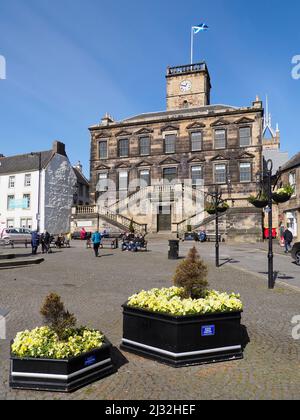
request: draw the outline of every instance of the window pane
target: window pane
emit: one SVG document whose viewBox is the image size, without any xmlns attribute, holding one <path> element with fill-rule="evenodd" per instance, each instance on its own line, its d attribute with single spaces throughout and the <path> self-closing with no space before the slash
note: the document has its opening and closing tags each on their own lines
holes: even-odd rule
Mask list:
<svg viewBox="0 0 300 420">
<path fill-rule="evenodd" d="M 163 171 L 163 176 L 164 180 L 169 180 L 167 181 L 171 182 L 177 178 L 177 168 L 173 167 L 175 168 L 165 168 Z"/>
<path fill-rule="evenodd" d="M 107 159 L 108 155 L 107 150 L 107 141 L 103 141 L 99 142 L 99 155 L 100 159 Z"/>
<path fill-rule="evenodd" d="M 166 135 L 165 140 L 165 153 L 175 153 L 175 151 L 176 135 L 174 134 L 170 135 Z"/>
<path fill-rule="evenodd" d="M 99 175 L 99 179 L 98 183 L 97 188 L 99 192 L 103 192 L 107 191 L 108 187 L 108 174 L 106 173 L 102 173 L 100 174 Z"/>
<path fill-rule="evenodd" d="M 12 195 L 10 196 L 8 196 L 7 205 L 8 210 L 12 210 L 14 206 L 14 201 L 15 197 Z"/>
<path fill-rule="evenodd" d="M 145 156 L 146 155 L 150 155 L 150 138 L 148 137 L 144 137 L 140 138 L 140 154 Z"/>
<path fill-rule="evenodd" d="M 9 179 L 9 188 L 14 188 L 15 186 L 15 178 L 14 176 L 10 176 Z"/>
<path fill-rule="evenodd" d="M 148 170 L 144 170 L 140 172 L 140 179 L 141 183 L 140 184 L 141 188 L 146 187 L 150 185 L 150 171 Z"/>
<path fill-rule="evenodd" d="M 7 222 L 7 228 L 9 229 L 13 229 L 14 227 L 14 219 L 8 219 Z"/>
<path fill-rule="evenodd" d="M 240 138 L 240 145 L 241 147 L 250 146 L 251 144 L 251 131 L 250 127 L 239 128 Z"/>
<path fill-rule="evenodd" d="M 24 193 L 23 198 L 26 202 L 26 207 L 25 205 L 24 209 L 29 209 L 31 204 L 31 199 L 30 194 L 25 194 Z"/>
<path fill-rule="evenodd" d="M 201 151 L 202 149 L 202 133 L 200 132 L 194 132 L 192 133 L 191 133 L 192 151 Z"/>
<path fill-rule="evenodd" d="M 128 157 L 129 155 L 129 140 L 127 139 L 123 139 L 119 141 L 119 157 Z"/>
<path fill-rule="evenodd" d="M 251 164 L 249 163 L 243 163 L 241 164 L 240 165 L 240 182 L 251 182 L 251 177 L 252 179 L 251 172 Z"/>
<path fill-rule="evenodd" d="M 31 176 L 30 174 L 26 174 L 25 177 L 25 185 L 26 187 L 30 187 L 31 185 Z"/>
<path fill-rule="evenodd" d="M 221 149 L 226 148 L 226 131 L 224 130 L 216 130 L 215 133 L 215 148 L 217 149 Z"/>
<path fill-rule="evenodd" d="M 125 191 L 128 189 L 128 172 L 123 171 L 119 173 L 119 190 L 122 191 L 122 190 Z"/>
<path fill-rule="evenodd" d="M 202 166 L 195 166 L 191 168 L 192 174 L 192 185 L 194 186 L 201 185 L 202 183 L 203 177 L 202 170 Z"/>
<path fill-rule="evenodd" d="M 215 182 L 219 184 L 223 184 L 226 183 L 226 165 L 216 165 L 215 168 Z"/>
</svg>

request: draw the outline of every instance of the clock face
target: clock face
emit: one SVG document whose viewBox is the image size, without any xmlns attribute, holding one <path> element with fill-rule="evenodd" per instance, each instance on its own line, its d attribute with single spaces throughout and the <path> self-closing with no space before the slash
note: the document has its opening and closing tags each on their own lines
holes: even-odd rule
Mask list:
<svg viewBox="0 0 300 420">
<path fill-rule="evenodd" d="M 187 92 L 191 90 L 192 86 L 192 85 L 191 81 L 187 80 L 185 80 L 181 82 L 180 86 L 180 90 L 183 92 Z"/>
</svg>

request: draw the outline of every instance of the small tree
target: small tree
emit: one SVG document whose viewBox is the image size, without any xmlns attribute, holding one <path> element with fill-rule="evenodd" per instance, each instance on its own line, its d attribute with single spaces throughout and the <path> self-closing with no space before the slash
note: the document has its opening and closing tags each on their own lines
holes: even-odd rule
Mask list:
<svg viewBox="0 0 300 420">
<path fill-rule="evenodd" d="M 174 280 L 174 285 L 178 287 L 183 287 L 185 292 L 184 293 L 184 297 L 189 298 L 200 298 L 205 297 L 206 292 L 208 287 L 207 276 L 208 272 L 208 268 L 200 257 L 195 247 L 193 247 L 190 251 L 187 258 L 178 265 L 175 275 Z"/>
<path fill-rule="evenodd" d="M 61 341 L 66 340 L 66 329 L 75 328 L 77 321 L 74 315 L 65 310 L 64 304 L 61 300 L 60 296 L 54 293 L 47 296 L 44 302 L 40 311 L 41 315 L 44 317 L 46 324 L 50 327 L 55 331 Z"/>
<path fill-rule="evenodd" d="M 133 219 L 132 219 L 129 226 L 129 232 L 133 234 L 135 233 L 134 224 L 133 223 Z"/>
</svg>

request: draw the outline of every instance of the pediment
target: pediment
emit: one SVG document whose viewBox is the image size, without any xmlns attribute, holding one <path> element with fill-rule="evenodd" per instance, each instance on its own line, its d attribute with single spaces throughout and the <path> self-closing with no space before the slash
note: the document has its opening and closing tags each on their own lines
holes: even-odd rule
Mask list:
<svg viewBox="0 0 300 420">
<path fill-rule="evenodd" d="M 179 127 L 174 125 L 164 125 L 166 126 L 162 127 L 161 132 L 172 131 L 179 131 Z"/>
<path fill-rule="evenodd" d="M 256 156 L 252 154 L 247 152 L 242 153 L 239 157 L 239 159 L 254 159 L 255 157 Z"/>
<path fill-rule="evenodd" d="M 193 122 L 195 123 L 191 124 L 188 126 L 187 127 L 188 130 L 201 129 L 205 128 L 206 127 L 205 124 L 198 122 Z"/>
<path fill-rule="evenodd" d="M 220 154 L 211 159 L 212 162 L 218 161 L 222 161 L 227 160 L 229 159 L 224 155 Z"/>
<path fill-rule="evenodd" d="M 143 128 L 141 129 L 136 132 L 135 131 L 135 135 L 145 135 L 153 133 L 153 130 L 151 129 L 145 128 Z"/>
<path fill-rule="evenodd" d="M 128 137 L 132 135 L 132 133 L 126 130 L 122 130 L 116 133 L 116 137 Z"/>
<path fill-rule="evenodd" d="M 211 124 L 211 127 L 222 127 L 228 125 L 230 125 L 230 122 L 223 119 L 220 119 Z"/>
<path fill-rule="evenodd" d="M 194 157 L 188 160 L 188 163 L 202 163 L 207 161 L 203 158 L 198 156 L 194 156 Z"/>
<path fill-rule="evenodd" d="M 251 124 L 255 122 L 254 120 L 246 117 L 242 117 L 244 118 L 240 118 L 237 122 L 236 120 L 235 124 Z"/>
<path fill-rule="evenodd" d="M 175 165 L 174 164 L 178 165 L 180 162 L 174 158 L 169 157 L 165 159 L 158 164 L 163 165 L 173 165 L 171 164 Z"/>
<path fill-rule="evenodd" d="M 107 166 L 103 164 L 99 165 L 94 168 L 97 170 L 110 170 L 110 167 Z"/>
<path fill-rule="evenodd" d="M 114 167 L 117 169 L 130 169 L 131 167 L 130 163 L 128 162 L 122 162 L 118 164 Z"/>
<path fill-rule="evenodd" d="M 111 137 L 111 133 L 109 132 L 101 132 L 97 134 L 96 133 L 95 138 L 96 140 L 104 138 L 103 139 L 111 138 L 109 137 Z"/>
<path fill-rule="evenodd" d="M 146 167 L 153 166 L 153 163 L 150 162 L 146 160 L 144 160 L 142 161 L 137 164 L 136 163 L 136 167 Z"/>
</svg>

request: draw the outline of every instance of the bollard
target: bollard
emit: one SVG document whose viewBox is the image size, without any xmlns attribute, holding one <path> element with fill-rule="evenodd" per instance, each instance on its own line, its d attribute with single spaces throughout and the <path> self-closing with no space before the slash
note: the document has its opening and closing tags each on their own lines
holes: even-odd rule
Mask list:
<svg viewBox="0 0 300 420">
<path fill-rule="evenodd" d="M 169 240 L 169 246 L 170 248 L 168 256 L 169 260 L 177 260 L 179 257 L 179 240 Z"/>
</svg>

